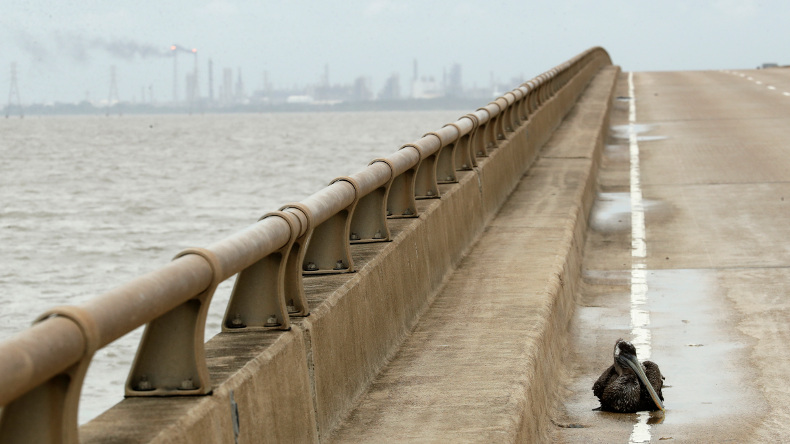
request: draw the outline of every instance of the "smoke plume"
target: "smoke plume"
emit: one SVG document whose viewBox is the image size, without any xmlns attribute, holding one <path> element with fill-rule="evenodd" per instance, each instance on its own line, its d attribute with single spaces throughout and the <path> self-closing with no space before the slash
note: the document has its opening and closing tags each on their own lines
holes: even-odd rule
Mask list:
<svg viewBox="0 0 790 444">
<path fill-rule="evenodd" d="M 59 33 L 55 35 L 58 52 L 65 55 L 75 61 L 84 63 L 89 61 L 93 53 L 100 51 L 121 59 L 130 60 L 137 58 L 151 58 L 166 57 L 170 55 L 168 47 L 136 42 L 130 39 L 107 39 L 100 37 L 89 38 L 78 34 L 69 34 Z"/>
<path fill-rule="evenodd" d="M 29 54 L 35 59 L 40 60 L 47 59 L 50 55 L 50 51 L 37 37 L 21 29 L 14 29 L 16 40 L 19 47 Z"/>
<path fill-rule="evenodd" d="M 125 59 L 131 59 L 135 57 L 145 58 L 156 57 L 164 57 L 169 55 L 167 50 L 157 46 L 149 44 L 144 44 L 128 40 L 116 40 L 108 41 L 101 39 L 94 39 L 92 43 L 96 47 L 104 50 L 114 56 Z"/>
</svg>

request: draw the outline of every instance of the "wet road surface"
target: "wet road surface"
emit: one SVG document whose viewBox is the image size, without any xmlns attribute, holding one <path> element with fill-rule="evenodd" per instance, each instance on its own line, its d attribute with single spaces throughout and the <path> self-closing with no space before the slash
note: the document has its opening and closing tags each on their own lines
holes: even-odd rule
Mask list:
<svg viewBox="0 0 790 444">
<path fill-rule="evenodd" d="M 790 414 L 784 408 L 790 400 L 790 225 L 790 70 L 635 73 L 629 82 L 629 73 L 622 73 L 618 81 L 610 135 L 601 163 L 598 196 L 589 221 L 581 288 L 572 328 L 571 348 L 566 358 L 565 395 L 554 415 L 554 442 L 782 442 L 790 435 Z M 641 361 L 648 358 L 658 363 L 665 378 L 665 413 L 614 414 L 592 410 L 600 405 L 590 390 L 594 381 L 612 361 L 613 342 L 620 337 L 634 341 Z"/>
</svg>

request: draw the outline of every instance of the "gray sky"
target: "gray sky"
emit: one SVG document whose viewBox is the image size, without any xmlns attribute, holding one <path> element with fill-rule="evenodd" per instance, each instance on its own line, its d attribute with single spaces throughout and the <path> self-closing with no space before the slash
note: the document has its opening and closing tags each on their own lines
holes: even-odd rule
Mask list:
<svg viewBox="0 0 790 444">
<path fill-rule="evenodd" d="M 504 82 L 516 76 L 527 79 L 592 46 L 603 46 L 623 69 L 636 71 L 752 68 L 764 62 L 790 63 L 786 27 L 790 12 L 790 2 L 782 0 L 700 0 L 677 1 L 601 0 L 503 1 L 489 0 L 423 1 L 407 0 L 274 1 L 189 0 L 185 1 L 3 0 L 0 12 L 0 107 L 4 105 L 9 91 L 11 62 L 17 62 L 18 82 L 23 103 L 59 101 L 102 100 L 109 96 L 111 65 L 117 65 L 117 85 L 121 100 L 139 99 L 142 89 L 152 85 L 156 101 L 172 100 L 173 62 L 167 51 L 172 43 L 199 50 L 200 93 L 207 95 L 206 61 L 213 59 L 215 89 L 224 67 L 241 68 L 248 92 L 262 87 L 264 70 L 275 87 L 318 83 L 328 62 L 331 83 L 351 83 L 358 75 L 369 77 L 376 92 L 391 73 L 399 72 L 405 93 L 416 58 L 420 73 L 441 79 L 443 69 L 460 62 L 464 85 L 489 86 L 491 73 Z M 184 96 L 183 74 L 194 66 L 191 54 L 179 55 L 179 95 Z"/>
</svg>

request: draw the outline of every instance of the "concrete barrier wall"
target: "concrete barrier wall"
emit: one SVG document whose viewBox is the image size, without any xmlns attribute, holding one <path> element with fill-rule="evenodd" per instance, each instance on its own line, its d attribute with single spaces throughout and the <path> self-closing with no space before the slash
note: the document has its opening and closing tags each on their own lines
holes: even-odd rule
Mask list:
<svg viewBox="0 0 790 444">
<path fill-rule="evenodd" d="M 562 365 L 568 338 L 568 330 L 576 303 L 577 288 L 580 282 L 581 264 L 589 214 L 595 198 L 599 163 L 609 125 L 610 110 L 619 67 L 610 66 L 603 69 L 598 78 L 599 86 L 581 102 L 576 104 L 573 120 L 583 126 L 583 130 L 556 137 L 552 144 L 562 148 L 554 150 L 549 145 L 549 153 L 567 159 L 580 157 L 585 164 L 575 196 L 572 200 L 575 204 L 570 208 L 562 240 L 557 248 L 557 260 L 554 266 L 555 271 L 544 290 L 545 300 L 535 309 L 540 311 L 534 330 L 539 332 L 536 339 L 527 345 L 533 348 L 531 355 L 535 357 L 527 370 L 527 382 L 525 404 L 518 431 L 513 443 L 549 441 L 547 431 L 551 428 L 549 411 L 559 398 L 560 381 L 563 370 Z M 567 152 L 562 152 L 565 147 L 572 147 Z"/>
<path fill-rule="evenodd" d="M 600 69 L 599 65 L 590 67 L 545 104 L 535 117 L 535 123 L 523 126 L 480 162 L 478 171 L 465 173 L 458 184 L 446 187 L 440 200 L 422 201 L 421 216 L 416 220 L 404 220 L 402 231 L 340 291 L 336 291 L 301 324 L 311 339 L 312 361 L 314 372 L 317 423 L 320 436 L 326 436 L 350 410 L 375 376 L 418 320 L 419 313 L 426 308 L 447 275 L 455 266 L 495 214 L 534 159 L 538 148 L 545 142 L 584 89 L 593 74 Z"/>
<path fill-rule="evenodd" d="M 310 317 L 294 320 L 292 331 L 221 333 L 205 344 L 209 372 L 215 388 L 211 396 L 168 398 L 128 398 L 79 429 L 82 442 L 319 442 L 331 432 L 349 412 L 383 366 L 391 359 L 445 280 L 507 198 L 547 140 L 597 71 L 610 61 L 599 59 L 587 66 L 565 86 L 485 158 L 479 158 L 476 170 L 458 172 L 459 183 L 440 186 L 441 199 L 418 200 L 420 218 L 390 220 L 393 242 L 352 245 L 352 252 L 358 269 L 357 273 L 305 277 L 304 283 L 311 309 Z M 566 239 L 569 260 L 557 264 L 561 269 L 552 290 L 557 294 L 573 292 L 566 282 L 575 282 L 573 275 L 580 252 L 584 218 L 578 216 Z M 572 311 L 567 294 L 557 298 L 547 317 L 553 328 L 559 328 Z M 535 368 L 534 377 L 545 388 L 556 368 Z M 529 436 L 542 419 L 528 417 L 521 420 L 524 436 Z M 551 333 L 547 333 L 543 347 L 546 353 L 559 353 Z M 583 196 L 584 206 L 573 210 L 585 215 L 592 200 L 590 195 Z M 542 397 L 539 385 L 530 386 L 530 397 Z"/>
<path fill-rule="evenodd" d="M 301 330 L 294 329 L 287 332 L 269 334 L 258 332 L 216 335 L 207 345 L 207 358 L 211 375 L 217 386 L 210 396 L 155 398 L 127 398 L 80 429 L 80 442 L 115 443 L 158 442 L 162 443 L 317 442 L 314 409 L 306 357 L 308 353 Z"/>
<path fill-rule="evenodd" d="M 586 218 L 595 188 L 595 179 L 616 68 L 606 67 L 597 75 L 543 148 L 535 161 L 469 251 L 453 271 L 392 361 L 379 373 L 348 416 L 332 434 L 328 442 L 379 442 L 383 437 L 394 442 L 545 442 L 545 433 L 551 426 L 549 413 L 562 367 L 563 346 L 574 304 Z"/>
</svg>

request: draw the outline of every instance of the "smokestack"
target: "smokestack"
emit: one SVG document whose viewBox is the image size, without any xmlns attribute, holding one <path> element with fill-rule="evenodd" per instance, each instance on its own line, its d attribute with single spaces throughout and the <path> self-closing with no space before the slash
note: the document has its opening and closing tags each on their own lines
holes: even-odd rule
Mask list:
<svg viewBox="0 0 790 444">
<path fill-rule="evenodd" d="M 174 104 L 178 102 L 178 82 L 177 63 L 177 59 L 178 49 L 177 45 L 172 45 L 170 49 L 172 53 L 174 63 L 173 68 L 173 100 Z"/>
<path fill-rule="evenodd" d="M 192 48 L 192 52 L 194 55 L 194 80 L 193 87 L 194 91 L 192 92 L 193 100 L 198 100 L 200 95 L 199 90 L 198 64 L 198 56 L 197 49 Z"/>
<path fill-rule="evenodd" d="M 245 99 L 244 84 L 242 78 L 242 74 L 240 66 L 238 69 L 238 79 L 236 85 L 236 89 L 235 94 L 238 101 L 243 101 L 244 97 Z"/>
<path fill-rule="evenodd" d="M 214 102 L 214 98 L 213 77 L 213 63 L 211 59 L 209 59 L 208 62 L 208 94 L 209 100 L 212 104 Z"/>
</svg>

